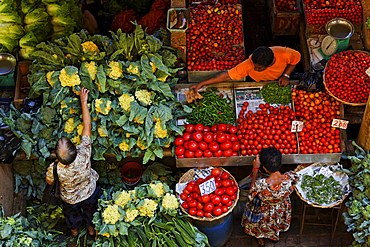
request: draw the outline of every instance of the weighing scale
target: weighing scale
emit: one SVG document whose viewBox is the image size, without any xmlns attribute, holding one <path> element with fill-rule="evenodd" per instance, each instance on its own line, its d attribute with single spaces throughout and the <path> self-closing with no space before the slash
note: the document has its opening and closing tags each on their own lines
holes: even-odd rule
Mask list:
<svg viewBox="0 0 370 247">
<path fill-rule="evenodd" d="M 352 23 L 344 19 L 340 18 L 336 18 L 329 21 L 326 25 L 326 30 L 328 34 L 321 42 L 321 48 L 318 50 L 323 57 L 327 60 L 333 55 L 341 52 L 347 49 L 349 45 L 350 39 L 354 32 L 354 27 Z"/>
</svg>

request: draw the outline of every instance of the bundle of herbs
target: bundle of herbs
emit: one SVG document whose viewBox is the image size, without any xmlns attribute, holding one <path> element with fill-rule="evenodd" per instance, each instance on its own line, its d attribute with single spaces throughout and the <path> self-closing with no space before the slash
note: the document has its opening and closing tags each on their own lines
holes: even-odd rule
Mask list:
<svg viewBox="0 0 370 247">
<path fill-rule="evenodd" d="M 291 101 L 291 92 L 290 87 L 289 85 L 285 86 L 279 86 L 277 82 L 273 82 L 273 83 L 266 84 L 261 90 L 261 94 L 264 102 L 272 104 L 290 105 Z"/>
</svg>

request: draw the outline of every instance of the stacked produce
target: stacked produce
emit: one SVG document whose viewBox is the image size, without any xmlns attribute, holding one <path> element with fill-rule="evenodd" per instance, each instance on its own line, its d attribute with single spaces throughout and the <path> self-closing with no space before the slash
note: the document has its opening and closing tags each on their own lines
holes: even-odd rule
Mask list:
<svg viewBox="0 0 370 247">
<path fill-rule="evenodd" d="M 112 38 L 100 35 L 89 36 L 85 30 L 57 40 L 53 43 L 42 43 L 37 46 L 38 50 L 34 54 L 36 58 L 30 67 L 31 73 L 28 77 L 31 87 L 29 97 L 34 98 L 43 95 L 43 104 L 37 112 L 29 114 L 22 113 L 13 108 L 9 116 L 2 112 L 2 121 L 8 123 L 15 134 L 22 138 L 22 147 L 28 158 L 32 154 L 43 160 L 50 156 L 50 150 L 54 149 L 58 137 L 64 136 L 69 137 L 76 145 L 80 142 L 82 127 L 81 110 L 79 99 L 79 92 L 81 87 L 85 87 L 90 90 L 89 104 L 92 120 L 92 144 L 94 160 L 104 160 L 103 154 L 107 153 L 114 154 L 119 161 L 130 152 L 134 158 L 144 153 L 143 164 L 158 157 L 163 157 L 163 149 L 169 147 L 177 134 L 182 134 L 183 127 L 176 126 L 176 118 L 192 111 L 190 108 L 181 104 L 172 93 L 171 88 L 178 80 L 174 77 L 177 71 L 175 64 L 179 55 L 177 49 L 162 46 L 162 42 L 154 36 L 146 34 L 139 25 L 133 34 L 118 33 L 112 33 Z"/>
<path fill-rule="evenodd" d="M 369 233 L 370 219 L 370 156 L 370 152 L 365 151 L 354 142 L 351 143 L 356 147 L 354 155 L 344 154 L 343 158 L 349 159 L 351 162 L 351 167 L 345 171 L 349 176 L 349 182 L 352 189 L 352 193 L 348 200 L 345 204 L 349 211 L 343 213 L 344 218 L 344 222 L 347 226 L 347 231 L 352 231 L 353 233 L 354 240 L 351 246 L 353 247 L 358 246 L 368 246 L 370 242 L 369 239 L 370 231 Z"/>
<path fill-rule="evenodd" d="M 339 109 L 340 102 L 329 96 L 327 92 L 309 92 L 302 90 L 293 89 L 292 96 L 296 112 L 295 113 L 297 120 L 304 122 L 304 126 L 301 132 L 298 132 L 298 136 L 300 151 L 301 154 L 322 153 L 341 153 L 341 147 L 340 130 L 330 126 L 333 119 L 340 119 L 340 107 Z"/>
<path fill-rule="evenodd" d="M 273 147 L 277 148 L 283 154 L 290 154 L 297 153 L 298 151 L 297 143 L 295 134 L 291 132 L 292 125 L 292 121 L 295 120 L 295 112 L 288 106 L 281 105 L 276 108 L 268 103 L 259 105 L 259 109 L 255 112 L 247 111 L 248 106 L 248 102 L 244 102 L 242 109 L 239 114 L 237 121 L 238 125 L 238 137 L 240 144 L 240 151 L 241 155 L 246 156 L 257 155 L 262 148 Z"/>
<path fill-rule="evenodd" d="M 274 83 L 269 83 L 263 86 L 261 90 L 261 94 L 262 98 L 265 103 L 275 104 L 288 105 L 291 103 L 291 92 L 290 85 L 284 86 L 279 86 L 277 82 L 272 82 Z"/>
<path fill-rule="evenodd" d="M 355 24 L 359 24 L 363 22 L 362 15 L 362 6 L 360 0 L 304 0 L 305 11 L 306 25 L 324 25 L 332 19 L 337 18 L 343 18 Z"/>
<path fill-rule="evenodd" d="M 296 1 L 294 0 L 274 0 L 275 2 L 276 10 L 279 11 L 283 11 L 287 12 L 296 11 L 298 10 Z"/>
<path fill-rule="evenodd" d="M 238 187 L 233 177 L 225 170 L 218 168 L 208 168 L 201 172 L 209 175 L 204 178 L 200 177 L 196 177 L 186 183 L 186 186 L 183 191 L 179 196 L 181 200 L 181 208 L 190 215 L 196 218 L 211 218 L 220 216 L 228 213 L 233 205 L 237 203 Z M 215 179 L 215 190 L 210 193 L 203 193 L 200 185 L 212 179 Z"/>
<path fill-rule="evenodd" d="M 238 152 L 240 147 L 236 133 L 238 129 L 230 124 L 222 124 L 214 125 L 211 127 L 204 126 L 203 124 L 186 124 L 184 133 L 180 136 L 177 136 L 174 142 L 176 146 L 175 151 L 177 158 L 181 158 L 222 157 L 238 156 Z"/>
<path fill-rule="evenodd" d="M 244 49 L 241 45 L 243 43 L 242 14 L 240 9 L 235 5 L 217 3 L 214 5 L 206 5 L 200 4 L 195 7 L 190 7 L 190 20 L 186 35 L 187 57 L 187 70 L 194 71 L 227 70 L 245 60 Z"/>
<path fill-rule="evenodd" d="M 368 53 L 360 51 L 343 51 L 343 52 L 333 55 L 330 59 L 325 69 L 325 85 L 327 90 L 335 97 L 345 102 L 352 103 L 361 103 L 365 104 L 367 102 L 370 91 L 370 78 L 365 71 L 370 67 L 370 56 Z"/>
<path fill-rule="evenodd" d="M 117 191 L 105 190 L 102 197 L 98 202 L 99 209 L 94 215 L 93 221 L 98 232 L 99 238 L 94 242 L 93 246 L 147 246 L 164 246 L 169 243 L 172 246 L 192 246 L 196 247 L 209 246 L 207 237 L 196 228 L 191 225 L 187 218 L 182 215 L 179 205 L 179 201 L 166 184 L 157 181 L 153 181 L 149 184 L 144 184 L 139 186 L 132 190 L 119 190 Z"/>
</svg>

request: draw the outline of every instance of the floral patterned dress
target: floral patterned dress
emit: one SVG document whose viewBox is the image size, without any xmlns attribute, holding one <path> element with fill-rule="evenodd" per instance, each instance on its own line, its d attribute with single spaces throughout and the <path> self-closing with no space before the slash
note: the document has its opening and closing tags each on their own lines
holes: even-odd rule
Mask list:
<svg viewBox="0 0 370 247">
<path fill-rule="evenodd" d="M 296 173 L 290 170 L 289 172 L 285 173 L 285 177 L 282 183 L 277 185 L 272 185 L 267 183 L 265 177 L 256 181 L 254 186 L 251 188 L 250 193 L 252 198 L 258 194 L 259 198 L 262 200 L 261 205 L 262 217 L 260 221 L 256 223 L 250 223 L 243 213 L 242 224 L 244 228 L 244 232 L 257 238 L 267 238 L 275 241 L 279 241 L 279 232 L 283 232 L 289 229 L 291 221 L 291 202 L 289 197 L 294 189 L 293 184 L 297 181 L 298 177 Z M 250 200 L 247 205 L 251 202 Z"/>
</svg>

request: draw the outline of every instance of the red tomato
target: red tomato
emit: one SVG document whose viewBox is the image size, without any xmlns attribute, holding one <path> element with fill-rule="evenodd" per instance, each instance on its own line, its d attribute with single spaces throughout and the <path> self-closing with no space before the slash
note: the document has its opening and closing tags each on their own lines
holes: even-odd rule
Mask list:
<svg viewBox="0 0 370 247">
<path fill-rule="evenodd" d="M 220 206 L 216 206 L 213 210 L 213 214 L 214 216 L 218 216 L 222 215 L 223 212 L 221 207 Z"/>
<path fill-rule="evenodd" d="M 188 203 L 189 202 L 185 201 L 181 204 L 184 209 L 188 209 L 189 208 Z"/>
<path fill-rule="evenodd" d="M 217 143 L 223 143 L 227 141 L 227 138 L 225 134 L 223 133 L 219 133 L 218 135 L 217 133 L 216 139 Z"/>
<path fill-rule="evenodd" d="M 224 205 L 222 205 L 221 208 L 224 213 L 228 211 L 228 207 Z"/>
<path fill-rule="evenodd" d="M 200 132 L 196 131 L 191 134 L 191 138 L 197 142 L 199 142 L 203 140 L 203 134 Z"/>
<path fill-rule="evenodd" d="M 185 153 L 185 148 L 182 146 L 177 146 L 175 149 L 175 153 L 177 156 L 182 155 Z"/>
<path fill-rule="evenodd" d="M 194 151 L 198 150 L 198 143 L 196 141 L 192 140 L 191 139 L 188 143 L 188 148 L 189 150 L 194 152 Z"/>
<path fill-rule="evenodd" d="M 223 195 L 225 193 L 225 189 L 221 187 L 219 188 L 217 188 L 214 192 L 214 194 L 219 195 Z"/>
<path fill-rule="evenodd" d="M 195 185 L 189 184 L 187 184 L 185 188 L 186 189 L 190 192 L 193 192 L 194 190 Z"/>
<path fill-rule="evenodd" d="M 214 208 L 214 205 L 210 202 L 209 202 L 205 204 L 203 208 L 204 211 L 207 212 L 212 212 Z"/>
<path fill-rule="evenodd" d="M 223 150 L 231 149 L 232 147 L 232 142 L 231 141 L 227 141 L 220 144 L 220 149 Z"/>
<path fill-rule="evenodd" d="M 234 134 L 237 133 L 238 128 L 234 126 L 231 126 L 228 131 L 229 131 L 230 134 Z"/>
<path fill-rule="evenodd" d="M 231 195 L 230 194 L 230 199 L 233 200 L 235 200 L 237 198 L 237 194 L 235 193 Z"/>
<path fill-rule="evenodd" d="M 176 139 L 174 140 L 174 144 L 177 146 L 179 146 L 183 145 L 185 140 L 184 139 L 182 136 L 180 136 L 176 137 Z"/>
<path fill-rule="evenodd" d="M 196 215 L 197 209 L 195 208 L 189 208 L 188 213 L 193 216 Z"/>
<path fill-rule="evenodd" d="M 194 127 L 195 131 L 203 132 L 204 130 L 204 125 L 199 123 L 200 124 L 196 124 Z"/>
<path fill-rule="evenodd" d="M 199 149 L 195 151 L 195 155 L 193 155 L 197 158 L 199 158 L 203 157 L 203 153 L 201 149 L 200 151 Z"/>
<path fill-rule="evenodd" d="M 194 125 L 192 124 L 189 124 L 185 125 L 185 131 L 189 133 L 193 132 L 194 130 Z"/>
<path fill-rule="evenodd" d="M 199 149 L 204 151 L 204 150 L 208 149 L 208 144 L 204 141 L 200 141 L 198 144 Z"/>
<path fill-rule="evenodd" d="M 228 149 L 223 151 L 223 156 L 228 157 L 232 156 L 233 152 L 232 149 Z"/>
<path fill-rule="evenodd" d="M 203 155 L 203 156 L 207 158 L 212 157 L 213 157 L 213 153 L 209 150 L 204 150 Z"/>
<path fill-rule="evenodd" d="M 194 158 L 195 155 L 193 151 L 187 150 L 186 149 L 184 156 L 187 158 Z"/>
<path fill-rule="evenodd" d="M 230 196 L 234 194 L 235 194 L 235 190 L 231 187 L 227 187 L 226 190 L 226 194 L 230 195 Z M 223 181 L 227 181 L 229 180 L 225 180 Z"/>
<path fill-rule="evenodd" d="M 203 209 L 203 203 L 199 202 L 197 204 L 197 209 Z"/>
<path fill-rule="evenodd" d="M 204 216 L 208 218 L 211 218 L 213 216 L 211 212 L 204 212 Z"/>
<path fill-rule="evenodd" d="M 213 141 L 210 143 L 209 142 L 208 148 L 211 152 L 215 152 L 215 151 L 219 150 L 219 144 L 217 142 Z"/>
<path fill-rule="evenodd" d="M 184 141 L 187 141 L 191 139 L 191 133 L 184 133 L 183 136 Z"/>
<path fill-rule="evenodd" d="M 224 180 L 229 179 L 230 175 L 228 172 L 223 172 L 221 175 L 221 179 Z"/>
<path fill-rule="evenodd" d="M 188 196 L 189 195 L 185 193 L 181 193 L 180 196 L 181 201 L 182 200 L 186 200 Z"/>
<path fill-rule="evenodd" d="M 213 125 L 211 128 L 211 131 L 215 133 L 217 132 L 218 128 L 218 126 L 217 125 Z"/>
<path fill-rule="evenodd" d="M 211 130 L 211 128 L 207 126 L 204 126 L 203 132 L 210 132 Z"/>
<path fill-rule="evenodd" d="M 214 152 L 214 157 L 219 157 L 223 156 L 223 151 L 222 150 L 218 150 Z"/>
<path fill-rule="evenodd" d="M 210 200 L 210 196 L 208 195 L 203 195 L 202 197 L 201 195 L 202 202 L 205 203 L 209 202 Z"/>
<path fill-rule="evenodd" d="M 240 143 L 238 142 L 234 142 L 236 141 L 232 142 L 232 149 L 235 153 L 236 152 L 240 150 Z"/>
<path fill-rule="evenodd" d="M 226 205 L 231 201 L 229 196 L 224 194 L 224 195 L 221 196 L 221 203 Z M 191 206 L 191 204 L 189 203 L 190 208 Z"/>
<path fill-rule="evenodd" d="M 219 176 L 221 173 L 221 169 L 217 168 L 213 168 L 215 169 L 212 169 L 211 174 L 214 176 Z"/>
<path fill-rule="evenodd" d="M 193 200 L 188 201 L 188 204 L 190 208 L 196 208 L 198 203 L 195 199 L 191 199 Z"/>
<path fill-rule="evenodd" d="M 211 133 L 205 133 L 203 136 L 203 140 L 207 143 L 209 143 L 213 141 L 213 134 Z"/>
<path fill-rule="evenodd" d="M 200 209 L 199 208 L 196 212 L 196 215 L 199 217 L 204 217 L 204 211 Z"/>
<path fill-rule="evenodd" d="M 220 124 L 217 126 L 217 130 L 220 131 L 224 131 L 222 132 L 226 131 L 227 127 L 227 125 L 225 124 Z"/>
<path fill-rule="evenodd" d="M 222 180 L 222 182 L 221 182 L 223 187 L 228 187 L 232 185 L 231 182 L 231 180 L 229 179 L 225 179 L 227 180 Z"/>
<path fill-rule="evenodd" d="M 215 205 L 219 205 L 217 204 L 221 203 L 221 197 L 218 195 L 217 195 L 212 199 L 212 203 Z"/>
</svg>

